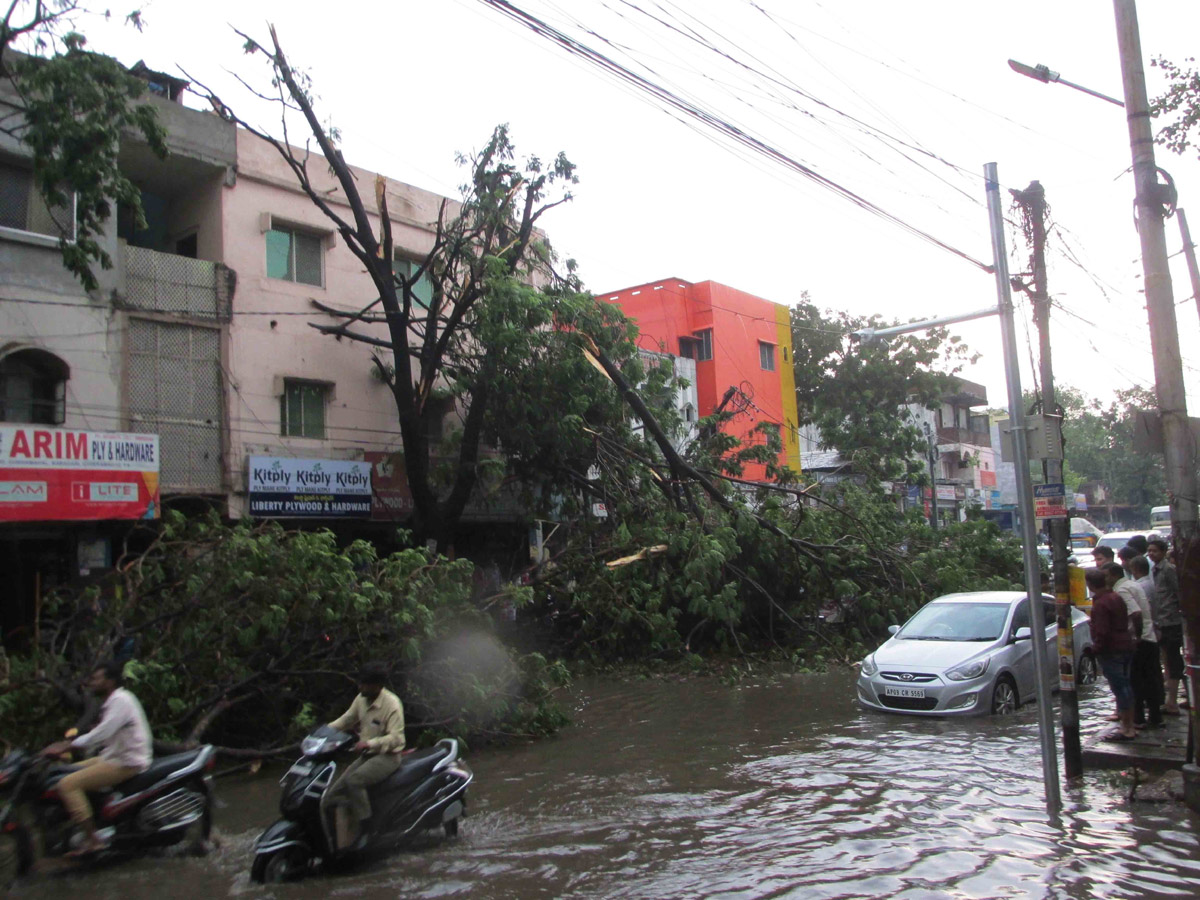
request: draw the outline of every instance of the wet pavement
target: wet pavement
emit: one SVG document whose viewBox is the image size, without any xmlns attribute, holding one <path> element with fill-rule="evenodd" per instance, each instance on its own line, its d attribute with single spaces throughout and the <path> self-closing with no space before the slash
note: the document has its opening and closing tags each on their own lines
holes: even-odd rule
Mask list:
<svg viewBox="0 0 1200 900">
<path fill-rule="evenodd" d="M 158 898 L 168 896 L 280 898 L 357 897 L 804 898 L 1152 898 L 1200 896 L 1200 818 L 1177 803 L 1128 803 L 1128 788 L 1108 771 L 1089 771 L 1080 786 L 1064 789 L 1064 812 L 1054 820 L 1045 812 L 1034 706 L 1005 718 L 921 719 L 862 712 L 854 700 L 852 671 L 727 684 L 711 679 L 580 683 L 572 692 L 575 723 L 558 737 L 522 746 L 467 753 L 476 774 L 469 812 L 457 841 L 439 837 L 337 876 L 318 876 L 297 884 L 260 886 L 249 883 L 250 847 L 257 832 L 274 818 L 278 791 L 273 776 L 219 781 L 221 846 L 206 858 L 142 858 L 96 872 L 39 877 L 17 887 L 16 897 Z M 1092 732 L 1112 705 L 1106 689 L 1096 685 L 1080 695 L 1083 718 Z"/>
</svg>

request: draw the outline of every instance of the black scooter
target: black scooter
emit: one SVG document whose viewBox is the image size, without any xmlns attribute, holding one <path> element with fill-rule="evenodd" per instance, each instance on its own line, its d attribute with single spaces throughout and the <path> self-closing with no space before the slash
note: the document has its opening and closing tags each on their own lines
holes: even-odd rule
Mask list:
<svg viewBox="0 0 1200 900">
<path fill-rule="evenodd" d="M 353 848 L 338 848 L 335 836 L 334 809 L 323 802 L 341 769 L 353 758 L 349 753 L 357 738 L 323 724 L 301 743 L 301 756 L 282 778 L 281 818 L 256 838 L 250 878 L 257 882 L 278 882 L 302 878 L 318 865 L 386 847 L 398 846 L 423 830 L 442 827 L 448 837 L 457 835 L 459 819 L 465 815 L 466 789 L 474 775 L 459 755 L 458 741 L 443 738 L 429 749 L 406 753 L 399 769 L 384 781 L 369 788 L 372 817 L 362 825 L 362 837 Z"/>
<path fill-rule="evenodd" d="M 207 841 L 211 832 L 213 797 L 211 772 L 215 763 L 214 747 L 207 745 L 187 752 L 156 758 L 146 771 L 110 789 L 89 795 L 98 828 L 97 835 L 107 842 L 107 848 L 89 857 L 129 854 L 151 848 L 175 845 L 189 838 L 200 845 Z M 28 871 L 35 860 L 35 850 L 49 856 L 61 855 L 72 849 L 79 836 L 53 788 L 75 766 L 15 748 L 0 760 L 0 893 L 13 878 Z"/>
</svg>

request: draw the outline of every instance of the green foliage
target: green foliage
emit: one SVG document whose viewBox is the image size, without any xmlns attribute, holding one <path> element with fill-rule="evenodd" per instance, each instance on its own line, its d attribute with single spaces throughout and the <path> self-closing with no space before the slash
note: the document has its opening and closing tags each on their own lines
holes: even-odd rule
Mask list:
<svg viewBox="0 0 1200 900">
<path fill-rule="evenodd" d="M 79 675 L 109 655 L 130 655 L 125 674 L 144 705 L 158 739 L 204 739 L 233 746 L 270 747 L 296 738 L 315 722 L 340 715 L 355 694 L 354 674 L 365 662 L 384 662 L 406 706 L 411 735 L 427 730 L 456 732 L 466 739 L 552 732 L 564 719 L 550 696 L 564 681 L 562 670 L 537 656 L 517 657 L 496 638 L 488 619 L 470 604 L 472 564 L 433 556 L 423 549 L 406 549 L 384 556 L 365 540 L 339 547 L 330 531 L 288 532 L 276 524 L 226 526 L 214 517 L 192 522 L 168 513 L 160 537 L 145 554 L 121 566 L 120 574 L 99 588 L 55 597 L 42 612 L 43 646 L 13 674 L 11 692 L 0 695 L 7 738 L 19 734 L 50 737 L 75 718 L 68 710 Z"/>
<path fill-rule="evenodd" d="M 1159 68 L 1165 73 L 1169 83 L 1166 91 L 1151 102 L 1151 114 L 1155 117 L 1169 116 L 1174 118 L 1159 129 L 1156 142 L 1177 154 L 1183 155 L 1193 148 L 1193 136 L 1200 123 L 1200 72 L 1195 67 L 1195 57 L 1189 57 L 1184 60 L 1184 65 L 1178 65 L 1163 57 L 1156 57 L 1151 60 L 1151 66 Z"/>
<path fill-rule="evenodd" d="M 93 267 L 112 269 L 113 261 L 99 241 L 103 230 L 113 217 L 116 203 L 129 205 L 140 227 L 145 226 L 139 189 L 120 171 L 118 158 L 123 132 L 136 132 L 159 158 L 167 156 L 166 133 L 150 104 L 142 100 L 146 85 L 112 58 L 87 51 L 84 35 L 69 31 L 56 42 L 62 51 L 49 56 L 15 56 L 7 45 L 16 36 L 3 29 L 1 78 L 8 82 L 17 99 L 14 115 L 3 125 L 5 131 L 18 138 L 31 153 L 35 182 L 48 207 L 68 217 L 74 197 L 75 240 L 59 239 L 63 263 L 89 291 L 98 287 Z M 35 44 L 48 45 L 57 24 L 56 13 L 47 13 L 38 6 L 45 20 L 34 32 Z M 70 220 L 57 222 L 60 229 L 70 235 Z"/>
<path fill-rule="evenodd" d="M 836 448 L 854 461 L 855 471 L 873 480 L 891 481 L 907 478 L 920 482 L 924 477 L 926 438 L 913 420 L 908 404 L 933 408 L 953 383 L 953 374 L 974 359 L 960 340 L 943 329 L 873 341 L 856 341 L 849 336 L 859 329 L 892 325 L 876 316 L 866 318 L 829 310 L 823 313 L 806 297 L 791 310 L 794 369 L 800 425 L 817 424 L 825 447 Z"/>
<path fill-rule="evenodd" d="M 1068 466 L 1068 484 L 1076 488 L 1080 482 L 1098 483 L 1104 486 L 1106 494 L 1114 505 L 1132 507 L 1132 517 L 1139 523 L 1148 522 L 1150 507 L 1166 502 L 1165 479 L 1162 456 L 1134 451 L 1134 436 L 1137 426 L 1137 412 L 1157 409 L 1157 403 L 1150 391 L 1138 386 L 1117 392 L 1113 400 L 1106 404 L 1087 397 L 1073 387 L 1056 387 L 1056 400 L 1064 415 L 1064 452 Z"/>
</svg>

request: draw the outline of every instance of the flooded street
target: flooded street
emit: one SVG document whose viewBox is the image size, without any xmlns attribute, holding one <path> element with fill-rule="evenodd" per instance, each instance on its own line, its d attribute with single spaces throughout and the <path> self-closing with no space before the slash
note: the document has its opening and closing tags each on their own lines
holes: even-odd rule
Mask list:
<svg viewBox="0 0 1200 900">
<path fill-rule="evenodd" d="M 854 701 L 852 672 L 725 685 L 714 679 L 583 683 L 573 690 L 576 724 L 556 738 L 521 747 L 467 753 L 476 774 L 469 811 L 457 842 L 432 835 L 424 845 L 367 864 L 346 874 L 315 877 L 298 884 L 262 887 L 249 883 L 250 846 L 257 832 L 275 817 L 277 789 L 273 778 L 219 781 L 221 848 L 204 859 L 141 859 L 91 874 L 39 878 L 16 889 L 15 897 L 44 898 L 75 895 L 126 900 L 169 896 L 279 898 L 392 897 L 849 898 L 1151 898 L 1200 896 L 1200 819 L 1177 804 L 1127 803 L 1107 772 L 1089 772 L 1082 787 L 1064 790 L 1065 813 L 1054 823 L 1045 815 L 1034 706 L 1006 719 L 926 720 L 863 713 Z M 1084 723 L 1094 723 L 1110 708 L 1106 689 L 1093 686 L 1080 697 Z"/>
</svg>

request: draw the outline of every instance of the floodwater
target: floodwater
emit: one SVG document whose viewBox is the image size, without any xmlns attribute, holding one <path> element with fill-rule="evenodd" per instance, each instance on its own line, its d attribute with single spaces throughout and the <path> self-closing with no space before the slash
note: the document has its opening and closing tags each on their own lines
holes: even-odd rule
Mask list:
<svg viewBox="0 0 1200 900">
<path fill-rule="evenodd" d="M 297 884 L 258 886 L 248 882 L 251 841 L 275 816 L 275 778 L 219 780 L 221 847 L 205 858 L 143 858 L 90 873 L 39 877 L 16 888 L 17 897 L 159 898 L 176 896 L 270 898 L 535 898 L 906 898 L 1152 898 L 1200 896 L 1200 819 L 1179 804 L 1129 803 L 1109 772 L 1088 772 L 1082 786 L 1064 790 L 1064 813 L 1054 821 L 1045 812 L 1034 706 L 1006 718 L 928 720 L 861 712 L 854 700 L 853 673 L 842 671 L 816 676 L 793 676 L 728 685 L 714 679 L 582 683 L 574 688 L 575 724 L 555 739 L 468 755 L 476 774 L 469 813 L 456 841 L 432 835 L 424 844 L 334 876 L 316 876 Z M 1106 689 L 1092 686 L 1081 697 L 1084 722 L 1098 722 L 1111 706 Z"/>
</svg>

